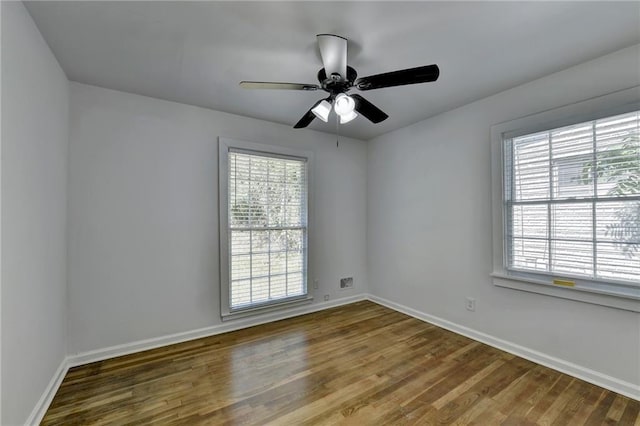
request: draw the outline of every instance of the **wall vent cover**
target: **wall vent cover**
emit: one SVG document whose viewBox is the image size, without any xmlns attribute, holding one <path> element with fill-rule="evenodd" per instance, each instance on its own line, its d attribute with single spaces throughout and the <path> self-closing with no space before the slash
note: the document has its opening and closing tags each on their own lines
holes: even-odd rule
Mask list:
<svg viewBox="0 0 640 426">
<path fill-rule="evenodd" d="M 349 277 L 347 278 L 341 278 L 340 281 L 340 289 L 346 289 L 353 288 L 354 283 L 353 282 L 353 277 Z"/>
</svg>

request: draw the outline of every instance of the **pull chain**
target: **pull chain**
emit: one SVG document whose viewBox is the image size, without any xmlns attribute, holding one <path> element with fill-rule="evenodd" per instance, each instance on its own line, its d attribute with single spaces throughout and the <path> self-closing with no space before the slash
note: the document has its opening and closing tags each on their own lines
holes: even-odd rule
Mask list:
<svg viewBox="0 0 640 426">
<path fill-rule="evenodd" d="M 336 147 L 339 147 L 339 118 L 336 114 Z"/>
</svg>

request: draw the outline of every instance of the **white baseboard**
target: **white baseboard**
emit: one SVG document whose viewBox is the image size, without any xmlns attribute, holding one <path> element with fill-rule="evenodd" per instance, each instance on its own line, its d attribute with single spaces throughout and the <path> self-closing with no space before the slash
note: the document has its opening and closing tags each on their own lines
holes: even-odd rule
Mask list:
<svg viewBox="0 0 640 426">
<path fill-rule="evenodd" d="M 242 329 L 327 309 L 368 299 L 366 294 L 355 295 L 326 302 L 322 302 L 253 316 L 248 318 L 229 321 L 209 327 L 143 340 L 75 354 L 68 356 L 69 367 L 77 366 L 156 348 Z"/>
<path fill-rule="evenodd" d="M 377 296 L 367 295 L 367 299 L 373 302 L 429 323 L 494 347 L 585 381 L 626 396 L 636 400 L 640 400 L 640 386 L 593 370 L 537 351 L 481 332 L 419 311 Z"/>
<path fill-rule="evenodd" d="M 63 380 L 69 368 L 68 357 L 65 357 L 62 361 L 33 410 L 27 419 L 24 425 L 39 425 L 44 416 Z"/>
<path fill-rule="evenodd" d="M 25 423 L 27 425 L 38 425 L 42 420 L 65 376 L 69 368 L 94 362 L 165 346 L 242 329 L 340 306 L 368 299 L 366 294 L 360 294 L 331 301 L 318 303 L 265 314 L 190 331 L 133 342 L 67 356 L 61 363 L 41 397 Z"/>
<path fill-rule="evenodd" d="M 598 372 L 575 364 L 498 338 L 478 331 L 370 294 L 362 294 L 336 300 L 298 307 L 207 327 L 195 330 L 128 343 L 67 356 L 61 363 L 25 424 L 36 425 L 40 423 L 53 399 L 69 368 L 151 349 L 242 329 L 340 306 L 364 300 L 368 300 L 394 310 L 513 354 L 631 398 L 640 400 L 640 386 Z"/>
</svg>

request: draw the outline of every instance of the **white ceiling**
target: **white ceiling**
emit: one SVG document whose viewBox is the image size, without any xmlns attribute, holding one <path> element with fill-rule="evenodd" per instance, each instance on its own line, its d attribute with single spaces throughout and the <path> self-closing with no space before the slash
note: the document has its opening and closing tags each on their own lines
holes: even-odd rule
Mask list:
<svg viewBox="0 0 640 426">
<path fill-rule="evenodd" d="M 376 126 L 362 117 L 340 128 L 340 133 L 365 140 L 545 75 L 640 42 L 640 2 L 310 2 L 51 2 L 27 2 L 28 9 L 70 80 L 214 109 L 256 118 L 293 125 L 324 92 L 273 91 L 244 90 L 237 85 L 240 80 L 252 80 L 315 83 L 321 64 L 315 41 L 317 33 L 335 33 L 349 38 L 348 62 L 362 76 L 435 63 L 440 66 L 441 73 L 438 82 L 361 92 L 365 97 L 391 116 Z M 323 123 L 316 119 L 309 128 L 331 132 L 335 130 L 335 123 Z"/>
</svg>

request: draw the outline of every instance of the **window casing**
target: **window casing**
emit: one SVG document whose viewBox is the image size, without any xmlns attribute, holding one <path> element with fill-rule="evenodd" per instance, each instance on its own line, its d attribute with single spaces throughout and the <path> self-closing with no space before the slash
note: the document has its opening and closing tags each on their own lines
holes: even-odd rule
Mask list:
<svg viewBox="0 0 640 426">
<path fill-rule="evenodd" d="M 494 285 L 541 293 L 636 311 L 640 311 L 640 108 L 636 100 L 639 91 L 635 89 L 494 126 L 492 130 L 493 139 Z M 589 113 L 578 114 L 582 109 Z"/>
<path fill-rule="evenodd" d="M 220 138 L 221 296 L 223 318 L 246 315 L 309 301 L 307 286 L 309 183 L 310 153 L 277 147 Z"/>
</svg>

